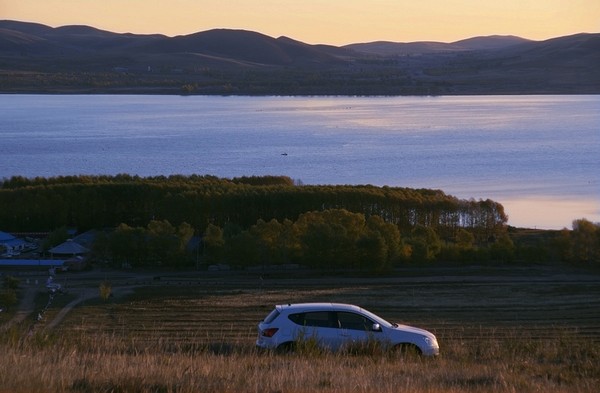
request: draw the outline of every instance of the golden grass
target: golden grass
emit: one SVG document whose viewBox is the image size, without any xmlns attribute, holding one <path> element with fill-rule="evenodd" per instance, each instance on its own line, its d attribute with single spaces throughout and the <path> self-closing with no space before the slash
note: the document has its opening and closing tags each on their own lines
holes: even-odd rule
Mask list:
<svg viewBox="0 0 600 393">
<path fill-rule="evenodd" d="M 31 332 L 32 319 L 10 327 L 0 335 L 0 393 L 51 392 L 116 392 L 164 393 L 213 392 L 324 392 L 448 392 L 596 392 L 600 383 L 599 287 L 596 281 L 561 280 L 554 278 L 540 282 L 516 279 L 431 282 L 422 279 L 400 283 L 375 280 L 272 280 L 263 284 L 244 279 L 225 281 L 211 280 L 167 283 L 163 280 L 140 286 L 126 296 L 90 299 L 80 304 L 55 328 L 47 328 L 74 295 L 57 297 Z M 301 301 L 338 301 L 360 304 L 395 322 L 405 322 L 434 331 L 441 345 L 441 356 L 435 359 L 390 356 L 375 348 L 357 348 L 345 353 L 325 353 L 308 349 L 289 355 L 256 352 L 253 346 L 257 324 L 276 304 Z M 36 310 L 47 305 L 47 294 L 36 297 Z M 129 284 L 114 282 L 111 289 L 121 290 Z"/>
<path fill-rule="evenodd" d="M 24 337 L 15 329 L 6 335 L 0 346 L 1 392 L 180 392 L 372 392 L 596 392 L 600 379 L 600 345 L 576 340 L 566 335 L 552 341 L 531 339 L 526 341 L 516 333 L 511 337 L 483 337 L 479 340 L 466 342 L 448 337 L 444 339 L 443 355 L 435 359 L 391 356 L 366 350 L 357 354 L 309 352 L 285 355 L 257 352 L 251 346 L 223 344 L 185 346 L 162 339 L 152 343 L 137 343 L 132 339 L 108 335 L 69 337 L 42 332 Z"/>
</svg>

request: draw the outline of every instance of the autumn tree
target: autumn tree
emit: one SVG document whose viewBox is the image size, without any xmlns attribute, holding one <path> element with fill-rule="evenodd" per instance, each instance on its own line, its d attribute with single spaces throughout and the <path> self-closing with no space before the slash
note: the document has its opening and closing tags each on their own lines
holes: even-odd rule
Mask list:
<svg viewBox="0 0 600 393">
<path fill-rule="evenodd" d="M 224 249 L 225 243 L 223 235 L 223 230 L 218 226 L 213 224 L 209 224 L 204 232 L 202 239 L 203 249 L 204 258 L 207 263 L 216 263 L 221 262 L 224 254 Z"/>
<path fill-rule="evenodd" d="M 473 249 L 474 245 L 475 239 L 474 235 L 470 232 L 463 228 L 458 228 L 456 235 L 456 245 L 459 250 L 469 250 Z"/>
<path fill-rule="evenodd" d="M 570 244 L 571 248 L 571 256 L 573 261 L 578 263 L 593 264 L 597 265 L 600 264 L 600 224 L 595 224 L 586 219 L 580 219 L 573 221 L 573 229 L 571 233 L 571 240 Z"/>
<path fill-rule="evenodd" d="M 150 257 L 158 264 L 172 267 L 185 265 L 187 261 L 186 254 L 186 247 L 194 233 L 193 228 L 185 222 L 176 227 L 166 220 L 159 221 L 153 220 L 148 225 L 146 233 Z"/>
<path fill-rule="evenodd" d="M 495 240 L 490 247 L 490 255 L 492 259 L 496 261 L 507 262 L 513 262 L 515 255 L 515 247 L 513 241 L 507 233 L 505 233 L 498 236 Z"/>
</svg>

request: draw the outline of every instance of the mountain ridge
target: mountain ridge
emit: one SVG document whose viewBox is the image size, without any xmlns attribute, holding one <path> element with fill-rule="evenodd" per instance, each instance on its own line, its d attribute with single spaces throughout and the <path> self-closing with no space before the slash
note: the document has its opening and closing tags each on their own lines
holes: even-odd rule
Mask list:
<svg viewBox="0 0 600 393">
<path fill-rule="evenodd" d="M 514 36 L 490 35 L 492 36 L 481 36 L 473 37 L 449 43 L 434 41 L 399 42 L 383 41 L 378 41 L 366 43 L 359 43 L 346 45 L 345 47 L 361 52 L 385 56 L 398 56 L 412 54 L 421 54 L 441 52 L 452 52 L 482 50 L 492 50 L 504 48 L 523 43 L 533 41 Z"/>
<path fill-rule="evenodd" d="M 167 93 L 220 94 L 485 94 L 600 93 L 600 33 L 584 33 L 538 41 L 507 35 L 473 37 L 449 43 L 426 41 L 404 43 L 384 41 L 343 45 L 309 44 L 284 36 L 276 38 L 251 30 L 219 28 L 171 37 L 160 34 L 116 33 L 83 25 L 68 25 L 54 28 L 38 23 L 0 20 L 0 92 L 134 92 Z"/>
</svg>

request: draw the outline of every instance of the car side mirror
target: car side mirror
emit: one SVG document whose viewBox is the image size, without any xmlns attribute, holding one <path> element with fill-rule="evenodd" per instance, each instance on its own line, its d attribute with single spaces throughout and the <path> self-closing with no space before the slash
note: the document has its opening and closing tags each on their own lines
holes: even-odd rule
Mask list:
<svg viewBox="0 0 600 393">
<path fill-rule="evenodd" d="M 382 330 L 380 324 L 376 323 L 375 322 L 372 326 L 372 331 L 380 332 Z"/>
</svg>

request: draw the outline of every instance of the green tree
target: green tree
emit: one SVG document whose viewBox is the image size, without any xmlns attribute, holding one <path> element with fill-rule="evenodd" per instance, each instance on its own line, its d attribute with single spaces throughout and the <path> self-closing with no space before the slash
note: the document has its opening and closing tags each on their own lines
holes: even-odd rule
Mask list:
<svg viewBox="0 0 600 393">
<path fill-rule="evenodd" d="M 42 249 L 46 251 L 68 240 L 69 236 L 68 231 L 66 227 L 62 226 L 49 233 L 48 237 L 44 241 L 42 245 Z"/>
<path fill-rule="evenodd" d="M 20 282 L 20 280 L 12 276 L 4 276 L 3 280 L 3 284 L 4 288 L 17 291 L 16 290 L 18 289 Z"/>
<path fill-rule="evenodd" d="M 360 264 L 367 267 L 370 271 L 382 273 L 390 270 L 393 264 L 405 258 L 407 249 L 401 238 L 400 232 L 397 226 L 391 223 L 387 223 L 379 216 L 372 216 L 367 220 L 362 236 L 358 243 L 358 247 L 362 251 L 361 256 L 362 260 Z"/>
<path fill-rule="evenodd" d="M 0 289 L 0 306 L 1 308 L 13 306 L 13 305 L 17 304 L 18 299 L 16 291 L 4 288 Z"/>
<path fill-rule="evenodd" d="M 103 263 L 109 261 L 111 255 L 110 244 L 109 236 L 103 231 L 98 231 L 95 236 L 94 241 L 91 248 L 91 258 L 99 262 Z"/>
<path fill-rule="evenodd" d="M 153 220 L 149 222 L 147 229 L 147 239 L 150 257 L 157 265 L 170 265 L 175 264 L 173 260 L 178 250 L 179 242 L 175 232 L 176 232 L 175 228 L 171 225 L 169 221 L 165 220 L 159 221 Z"/>
<path fill-rule="evenodd" d="M 417 225 L 411 232 L 409 242 L 412 248 L 412 260 L 416 262 L 429 262 L 434 261 L 441 250 L 441 242 L 437 234 L 433 228 L 421 225 Z"/>
<path fill-rule="evenodd" d="M 323 211 L 315 211 L 302 214 L 295 223 L 296 231 L 301 242 L 302 258 L 311 266 L 332 268 L 347 267 L 356 267 L 359 263 L 359 255 L 357 251 L 357 242 L 360 238 L 365 224 L 364 214 L 352 213 L 344 209 L 331 209 Z"/>
<path fill-rule="evenodd" d="M 378 272 L 383 272 L 390 269 L 390 260 L 388 254 L 389 250 L 384 237 L 379 231 L 373 230 L 368 230 L 357 240 L 357 248 L 359 252 L 358 268 L 362 270 L 366 268 L 371 271 Z"/>
<path fill-rule="evenodd" d="M 248 230 L 234 233 L 226 239 L 224 250 L 225 260 L 234 266 L 244 267 L 251 266 L 257 266 L 265 262 L 261 257 L 257 240 Z"/>
<path fill-rule="evenodd" d="M 120 224 L 109 238 L 109 245 L 112 262 L 113 265 L 120 266 L 129 265 L 133 267 L 137 267 L 147 265 L 148 255 L 148 248 L 146 242 L 146 232 L 144 228 L 138 227 L 134 228 L 124 224 Z"/>
</svg>

